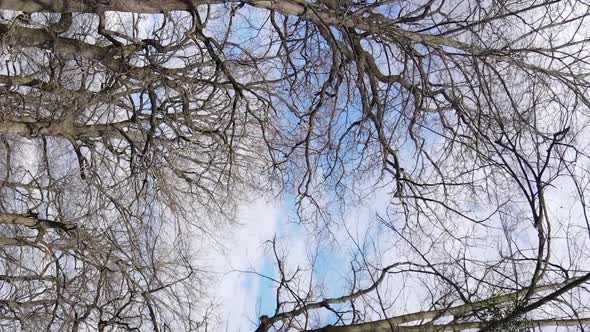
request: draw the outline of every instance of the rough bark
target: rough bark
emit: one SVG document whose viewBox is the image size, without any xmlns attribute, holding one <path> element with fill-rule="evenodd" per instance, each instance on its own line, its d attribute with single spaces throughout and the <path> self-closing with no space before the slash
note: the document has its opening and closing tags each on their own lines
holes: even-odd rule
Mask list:
<svg viewBox="0 0 590 332">
<path fill-rule="evenodd" d="M 373 322 L 363 324 L 346 326 L 329 326 L 315 330 L 309 330 L 306 332 L 442 332 L 451 331 L 455 332 L 469 330 L 477 329 L 481 328 L 484 324 L 480 322 L 468 322 L 445 324 L 436 324 L 421 326 L 398 326 L 393 330 L 388 326 L 379 325 Z M 542 319 L 538 320 L 522 321 L 522 327 L 540 328 L 545 327 L 559 327 L 578 326 L 590 323 L 590 319 Z"/>
<path fill-rule="evenodd" d="M 0 9 L 30 12 L 39 12 L 43 11 L 58 12 L 94 12 L 98 9 L 102 9 L 125 12 L 150 13 L 157 13 L 175 10 L 186 10 L 202 4 L 207 4 L 220 3 L 223 1 L 217 0 L 188 0 L 184 1 L 180 0 L 165 0 L 161 1 L 143 0 L 132 1 L 124 0 L 96 1 L 50 0 L 2 0 L 0 3 Z"/>
</svg>

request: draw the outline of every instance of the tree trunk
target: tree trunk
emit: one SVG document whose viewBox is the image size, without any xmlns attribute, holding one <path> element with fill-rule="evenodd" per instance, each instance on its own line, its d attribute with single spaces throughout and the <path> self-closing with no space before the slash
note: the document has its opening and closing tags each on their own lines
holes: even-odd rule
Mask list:
<svg viewBox="0 0 590 332">
<path fill-rule="evenodd" d="M 162 0 L 158 1 L 150 0 L 136 0 L 132 1 L 124 0 L 112 0 L 108 1 L 100 0 L 89 0 L 85 1 L 75 0 L 0 0 L 0 9 L 28 12 L 40 12 L 44 11 L 51 12 L 95 12 L 99 9 L 113 11 L 143 13 L 157 13 L 166 12 L 174 10 L 187 10 L 195 7 L 199 5 L 220 3 L 225 2 L 220 0 Z"/>
<path fill-rule="evenodd" d="M 451 331 L 456 332 L 461 331 L 479 329 L 486 323 L 478 322 L 465 322 L 450 324 L 438 324 L 419 326 L 396 326 L 393 331 L 391 327 L 381 325 L 376 322 L 370 322 L 366 323 L 346 326 L 327 326 L 323 328 L 315 330 L 309 330 L 306 332 L 442 332 Z M 521 321 L 518 326 L 534 328 L 551 327 L 557 327 L 578 326 L 590 323 L 590 319 L 553 319 L 537 320 Z"/>
</svg>

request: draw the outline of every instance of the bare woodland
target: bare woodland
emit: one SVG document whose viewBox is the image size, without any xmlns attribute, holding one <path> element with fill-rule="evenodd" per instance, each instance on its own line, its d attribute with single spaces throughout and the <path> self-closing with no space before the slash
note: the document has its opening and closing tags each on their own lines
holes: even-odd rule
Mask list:
<svg viewBox="0 0 590 332">
<path fill-rule="evenodd" d="M 0 331 L 215 331 L 217 316 L 210 304 L 210 276 L 199 260 L 199 243 L 206 240 L 223 242 L 223 235 L 235 228 L 236 204 L 254 194 L 292 199 L 295 218 L 320 241 L 331 242 L 344 217 L 377 191 L 387 192 L 387 210 L 374 216 L 381 237 L 377 243 L 350 235 L 354 248 L 342 291 L 334 298 L 309 281 L 310 270 L 290 265 L 278 238 L 266 243 L 275 261 L 276 275 L 258 275 L 276 285 L 275 311 L 256 318 L 252 331 L 396 332 L 457 331 L 584 331 L 590 329 L 590 220 L 586 197 L 590 194 L 590 4 L 583 1 L 337 0 L 136 0 L 0 0 Z"/>
</svg>

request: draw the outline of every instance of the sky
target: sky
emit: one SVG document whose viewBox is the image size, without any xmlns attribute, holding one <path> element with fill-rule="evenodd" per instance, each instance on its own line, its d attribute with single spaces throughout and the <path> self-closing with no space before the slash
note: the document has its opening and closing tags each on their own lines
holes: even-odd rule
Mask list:
<svg viewBox="0 0 590 332">
<path fill-rule="evenodd" d="M 227 243 L 231 243 L 227 251 L 219 253 L 217 270 L 221 275 L 217 288 L 222 310 L 221 325 L 219 329 L 225 331 L 252 331 L 256 321 L 252 322 L 252 319 L 257 319 L 262 304 L 258 299 L 268 300 L 273 295 L 264 287 L 262 279 L 250 274 L 237 271 L 259 271 L 268 273 L 267 261 L 269 258 L 265 256 L 264 242 L 273 238 L 280 226 L 281 220 L 284 220 L 284 213 L 280 207 L 263 199 L 259 199 L 249 204 L 242 205 L 239 209 L 239 225 Z"/>
<path fill-rule="evenodd" d="M 345 280 L 350 277 L 350 254 L 356 250 L 350 238 L 363 239 L 367 234 L 367 230 L 372 229 L 375 213 L 384 211 L 389 198 L 385 190 L 381 190 L 371 197 L 364 206 L 360 206 L 345 217 L 342 227 L 334 229 L 333 238 L 328 241 L 320 241 L 301 224 L 292 222 L 291 213 L 288 202 L 273 201 L 262 198 L 241 205 L 238 211 L 238 224 L 226 242 L 228 246 L 226 251 L 217 253 L 215 257 L 215 270 L 219 272 L 220 277 L 215 288 L 221 311 L 220 324 L 213 331 L 231 331 L 242 332 L 255 330 L 260 315 L 273 316 L 275 308 L 275 296 L 276 284 L 262 277 L 249 273 L 255 271 L 266 276 L 277 277 L 277 271 L 273 254 L 267 242 L 276 237 L 279 254 L 286 254 L 286 267 L 292 269 L 299 267 L 306 270 L 302 276 L 308 283 L 312 277 L 315 285 L 322 285 L 326 296 L 332 297 L 343 296 L 346 289 Z M 311 262 L 315 262 L 313 270 L 309 270 Z M 326 243 L 319 248 L 317 243 Z M 334 317 L 324 317 L 330 319 Z"/>
</svg>

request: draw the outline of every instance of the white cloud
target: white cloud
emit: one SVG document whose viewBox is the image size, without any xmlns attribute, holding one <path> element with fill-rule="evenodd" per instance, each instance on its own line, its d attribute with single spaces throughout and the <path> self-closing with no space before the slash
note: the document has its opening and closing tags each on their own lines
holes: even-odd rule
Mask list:
<svg viewBox="0 0 590 332">
<path fill-rule="evenodd" d="M 259 271 L 263 269 L 265 261 L 263 243 L 274 237 L 281 214 L 281 209 L 277 204 L 273 204 L 262 199 L 258 199 L 248 204 L 242 205 L 239 210 L 239 225 L 235 227 L 227 242 L 226 251 L 213 257 L 215 261 L 214 266 L 219 275 L 219 281 L 216 294 L 211 294 L 221 302 L 220 325 L 214 330 L 219 331 L 252 331 L 257 319 L 257 305 L 259 297 L 261 278 L 237 271 L 255 270 Z"/>
</svg>

